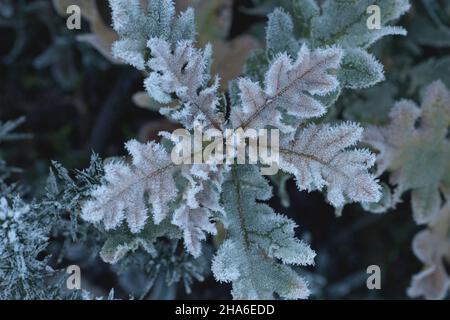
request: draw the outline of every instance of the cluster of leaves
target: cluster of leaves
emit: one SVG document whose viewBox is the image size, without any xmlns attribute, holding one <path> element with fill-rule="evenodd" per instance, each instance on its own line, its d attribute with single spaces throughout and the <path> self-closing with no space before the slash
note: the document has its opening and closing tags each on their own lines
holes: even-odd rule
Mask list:
<svg viewBox="0 0 450 320">
<path fill-rule="evenodd" d="M 448 197 L 450 180 L 448 128 L 450 121 L 448 55 L 420 62 L 427 46 L 442 54 L 448 46 L 449 5 L 434 1 L 423 1 L 414 7 L 405 23 L 410 34 L 403 39 L 395 36 L 395 44 L 386 35 L 406 35 L 406 30 L 393 24 L 411 8 L 407 0 L 322 1 L 310 0 L 277 1 L 255 0 L 257 9 L 243 9 L 253 14 L 269 15 L 265 31 L 265 49 L 254 50 L 245 63 L 241 77 L 224 84 L 214 71 L 212 46 L 207 44 L 208 36 L 197 38 L 193 8 L 180 12 L 171 0 L 110 0 L 113 31 L 102 21 L 97 7 L 90 1 L 74 1 L 83 7 L 84 16 L 93 32 L 78 38 L 92 44 L 114 63 L 124 62 L 143 72 L 147 101 L 157 104 L 160 113 L 188 130 L 213 129 L 221 136 L 225 129 L 251 129 L 276 128 L 280 130 L 279 173 L 272 179 L 281 193 L 292 176 L 299 191 L 321 191 L 339 216 L 346 203 L 361 203 L 366 211 L 380 213 L 395 208 L 409 190 L 415 223 L 428 226 L 413 239 L 413 251 L 426 267 L 413 277 L 408 293 L 411 297 L 444 298 L 450 285 L 444 262 L 450 260 L 449 240 L 450 218 Z M 216 281 L 231 283 L 233 297 L 237 299 L 306 298 L 311 294 L 311 286 L 299 267 L 314 265 L 316 254 L 306 242 L 296 237 L 296 223 L 265 204 L 272 196 L 272 189 L 259 170 L 267 162 L 260 158 L 258 165 L 223 164 L 212 161 L 202 164 L 174 164 L 170 156 L 174 143 L 169 132 L 160 132 L 161 142 L 129 140 L 125 145 L 130 157 L 101 160 L 93 154 L 89 168 L 70 172 L 55 161 L 48 180 L 45 197 L 28 205 L 15 195 L 12 186 L 3 182 L 11 171 L 1 163 L 0 216 L 2 223 L 0 276 L 9 280 L 0 282 L 6 298 L 66 298 L 54 276 L 59 273 L 49 267 L 48 237 L 63 238 L 63 245 L 57 251 L 58 262 L 71 256 L 74 247 L 82 243 L 91 260 L 99 255 L 119 277 L 119 283 L 126 292 L 141 298 L 174 298 L 176 283 L 183 282 L 188 294 L 195 279 L 203 282 L 210 266 Z M 367 28 L 367 7 L 377 4 L 381 14 L 381 29 Z M 21 120 L 0 125 L 0 141 L 19 137 L 9 133 Z M 411 100 L 401 100 L 390 110 L 398 93 L 412 99 L 419 92 L 423 95 L 420 108 Z M 54 0 L 55 7 L 63 14 L 68 1 Z M 97 298 L 85 291 L 70 298 Z M 208 235 L 214 236 L 215 254 L 211 254 Z M 57 56 L 50 49 L 41 59 Z M 290 201 L 284 192 L 283 204 Z M 222 50 L 220 41 L 213 44 Z M 432 84 L 419 91 L 427 82 Z"/>
<path fill-rule="evenodd" d="M 219 130 L 275 127 L 281 130 L 280 169 L 295 176 L 299 190 L 321 190 L 326 192 L 328 201 L 339 210 L 348 202 L 377 202 L 380 197 L 379 187 L 374 176 L 367 172 L 376 159 L 368 150 L 352 148 L 362 138 L 362 128 L 355 123 L 329 124 L 312 124 L 311 120 L 322 117 L 344 87 L 359 88 L 375 84 L 383 79 L 382 67 L 365 49 L 384 35 L 405 33 L 403 29 L 386 25 L 406 11 L 410 5 L 405 1 L 394 2 L 379 1 L 385 12 L 382 21 L 384 28 L 373 33 L 366 29 L 363 4 L 355 8 L 344 3 L 325 2 L 322 9 L 313 1 L 296 1 L 294 6 L 309 17 L 302 22 L 310 24 L 311 33 L 302 38 L 296 38 L 293 20 L 286 11 L 279 9 L 269 16 L 267 31 L 267 51 L 251 56 L 245 71 L 246 76 L 233 82 L 230 94 L 231 105 L 218 93 L 219 79 L 209 74 L 212 50 L 208 45 L 203 51 L 194 47 L 193 10 L 188 10 L 175 19 L 173 2 L 165 0 L 151 1 L 145 9 L 139 1 L 111 0 L 113 27 L 121 38 L 112 46 L 115 57 L 147 73 L 145 87 L 151 98 L 167 106 L 162 112 L 188 129 L 195 129 L 198 125 Z M 310 293 L 306 283 L 289 265 L 311 265 L 315 254 L 308 246 L 294 237 L 295 224 L 258 201 L 271 198 L 270 187 L 255 167 L 216 164 L 175 165 L 170 158 L 171 145 L 168 133 L 162 143 L 129 141 L 126 145 L 132 161 L 113 161 L 105 165 L 103 182 L 91 190 L 90 199 L 82 205 L 82 218 L 103 227 L 109 236 L 101 255 L 106 262 L 116 263 L 131 250 L 141 247 L 150 254 L 155 250 L 154 242 L 159 238 L 182 239 L 187 251 L 197 258 L 201 253 L 201 241 L 206 239 L 206 233 L 216 234 L 219 221 L 226 231 L 225 239 L 213 260 L 213 272 L 218 281 L 232 282 L 234 298 L 272 298 L 276 294 L 285 298 L 305 298 Z M 343 13 L 339 31 L 330 25 L 335 17 L 332 13 Z M 295 20 L 304 19 L 296 13 Z"/>
<path fill-rule="evenodd" d="M 408 17 L 404 21 L 405 28 L 409 31 L 407 37 L 397 38 L 394 42 L 391 38 L 377 43 L 373 49 L 382 59 L 387 68 L 388 76 L 385 82 L 374 87 L 346 94 L 338 104 L 338 109 L 342 110 L 343 115 L 346 119 L 373 124 L 384 124 L 388 122 L 390 108 L 398 98 L 416 99 L 418 94 L 428 85 L 439 78 L 448 88 L 450 84 L 448 76 L 449 65 L 448 50 L 448 26 L 450 22 L 449 5 L 446 1 L 432 1 L 418 1 L 413 3 L 413 7 L 408 13 Z"/>
<path fill-rule="evenodd" d="M 338 115 L 346 119 L 363 123 L 366 127 L 364 139 L 373 150 L 377 152 L 377 176 L 388 178 L 388 183 L 382 183 L 382 197 L 379 202 L 363 205 L 366 210 L 379 213 L 394 209 L 410 192 L 413 217 L 417 224 L 426 225 L 426 229 L 417 234 L 413 241 L 413 251 L 425 266 L 424 270 L 413 277 L 408 294 L 412 297 L 424 297 L 430 299 L 441 299 L 446 296 L 448 287 L 447 275 L 441 261 L 446 259 L 448 244 L 447 202 L 448 158 L 448 92 L 445 86 L 449 87 L 448 70 L 448 42 L 449 4 L 441 1 L 417 1 L 403 23 L 408 31 L 408 37 L 387 39 L 372 46 L 373 52 L 382 59 L 387 68 L 388 77 L 386 81 L 373 87 L 356 91 L 348 91 L 337 102 L 333 116 Z M 420 95 L 423 104 L 419 107 L 410 99 L 417 99 Z M 391 5 L 397 5 L 401 2 L 391 1 Z M 400 97 L 404 97 L 399 102 L 394 102 Z"/>
<path fill-rule="evenodd" d="M 424 297 L 428 299 L 444 299 L 448 294 L 448 276 L 442 262 L 448 259 L 448 248 L 450 227 L 448 221 L 448 141 L 449 111 L 448 46 L 449 4 L 441 1 L 417 1 L 405 22 L 409 35 L 397 42 L 387 41 L 375 47 L 375 51 L 382 56 L 391 71 L 386 82 L 372 88 L 346 95 L 338 107 L 347 119 L 360 121 L 366 124 L 367 128 L 364 139 L 377 153 L 377 176 L 385 175 L 389 183 L 383 184 L 383 196 L 379 203 L 364 206 L 368 210 L 374 212 L 383 212 L 394 209 L 407 196 L 411 196 L 411 208 L 414 220 L 418 225 L 425 225 L 426 229 L 417 233 L 412 243 L 413 252 L 424 265 L 424 269 L 413 277 L 407 293 L 412 297 Z M 420 108 L 411 99 L 422 99 Z M 404 97 L 400 101 L 395 102 L 399 97 Z"/>
<path fill-rule="evenodd" d="M 83 170 L 75 170 L 72 174 L 60 164 L 54 161 L 47 183 L 46 194 L 39 204 L 42 210 L 55 219 L 52 235 L 65 240 L 58 254 L 61 259 L 73 256 L 72 252 L 77 245 L 83 244 L 83 255 L 76 259 L 81 261 L 94 260 L 99 255 L 104 261 L 113 264 L 120 262 L 116 272 L 119 277 L 119 283 L 125 278 L 131 269 L 135 270 L 138 265 L 143 267 L 139 271 L 145 271 L 146 276 L 144 280 L 148 289 L 144 291 L 147 293 L 151 290 L 156 279 L 163 277 L 167 286 L 183 281 L 186 291 L 190 293 L 190 287 L 194 279 L 203 280 L 206 272 L 205 263 L 202 259 L 196 260 L 191 256 L 182 251 L 175 251 L 180 234 L 173 230 L 174 241 L 168 243 L 162 239 L 156 239 L 163 234 L 167 235 L 167 225 L 147 224 L 139 234 L 132 234 L 128 228 L 122 228 L 109 232 L 99 225 L 93 225 L 80 218 L 81 206 L 91 195 L 92 190 L 99 186 L 103 181 L 105 165 L 98 155 L 92 154 L 90 166 Z M 127 254 L 135 251 L 139 248 L 143 248 L 145 253 Z M 134 288 L 129 294 L 134 295 L 141 289 Z M 114 159 L 108 161 L 114 164 Z"/>
<path fill-rule="evenodd" d="M 247 69 L 253 74 L 262 75 L 265 70 L 257 72 L 256 66 L 266 63 L 274 56 L 282 52 L 286 52 L 292 56 L 296 54 L 302 43 L 308 44 L 310 48 L 317 48 L 329 46 L 339 46 L 342 50 L 342 62 L 337 74 L 339 85 L 328 98 L 327 102 L 331 104 L 337 99 L 343 88 L 358 89 L 370 87 L 384 80 L 383 66 L 368 50 L 380 39 L 388 35 L 406 35 L 406 30 L 401 27 L 391 25 L 391 23 L 408 11 L 411 6 L 407 0 L 393 1 L 384 0 L 376 1 L 325 1 L 320 3 L 313 0 L 295 0 L 284 9 L 277 9 L 269 15 L 266 37 L 267 43 L 266 52 L 261 51 L 254 54 L 248 62 Z M 371 5 L 377 5 L 381 11 L 380 29 L 368 29 L 367 24 L 367 8 Z"/>
</svg>

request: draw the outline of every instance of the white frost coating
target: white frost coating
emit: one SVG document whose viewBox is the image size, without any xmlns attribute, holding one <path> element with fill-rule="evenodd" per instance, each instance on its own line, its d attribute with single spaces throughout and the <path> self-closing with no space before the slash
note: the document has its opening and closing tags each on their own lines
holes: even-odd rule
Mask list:
<svg viewBox="0 0 450 320">
<path fill-rule="evenodd" d="M 48 240 L 48 236 L 51 226 L 48 220 L 44 220 L 46 217 L 33 210 L 31 205 L 26 204 L 22 199 L 17 196 L 13 198 L 0 197 L 0 204 L 0 299 L 4 300 L 11 299 L 46 299 L 52 295 L 48 293 L 48 284 L 43 280 L 46 276 L 50 276 L 51 268 L 47 266 L 47 261 L 38 258 L 38 255 L 44 251 Z"/>
<path fill-rule="evenodd" d="M 137 233 L 143 228 L 148 217 L 148 204 L 152 206 L 153 220 L 158 224 L 166 217 L 169 211 L 169 203 L 176 195 L 176 188 L 173 175 L 175 169 L 170 160 L 170 155 L 164 150 L 162 146 L 152 142 L 145 144 L 140 143 L 135 140 L 131 140 L 125 145 L 132 158 L 132 164 L 128 165 L 124 163 L 118 162 L 105 165 L 105 183 L 94 189 L 91 195 L 93 199 L 86 202 L 82 209 L 82 216 L 85 220 L 93 222 L 103 221 L 106 229 L 115 229 L 125 218 L 131 231 Z M 146 193 L 149 199 L 144 199 Z"/>
<path fill-rule="evenodd" d="M 145 54 L 147 41 L 153 37 L 160 37 L 174 44 L 181 40 L 190 40 L 194 39 L 195 29 L 193 10 L 189 9 L 181 13 L 179 17 L 175 19 L 175 9 L 173 1 L 169 0 L 153 0 L 148 2 L 148 8 L 143 8 L 140 0 L 109 0 L 112 13 L 113 28 L 119 34 L 119 40 L 114 43 L 112 49 L 113 56 L 135 67 L 140 70 L 145 70 Z"/>
<path fill-rule="evenodd" d="M 256 167 L 248 165 L 234 167 L 227 173 L 224 185 L 223 198 L 224 208 L 227 214 L 224 219 L 224 223 L 227 230 L 227 238 L 222 244 L 213 259 L 212 270 L 216 279 L 221 282 L 232 282 L 232 294 L 234 299 L 274 299 L 274 292 L 287 299 L 303 299 L 308 297 L 309 291 L 306 281 L 295 272 L 289 265 L 310 265 L 314 263 L 315 252 L 307 245 L 295 238 L 294 228 L 296 227 L 295 223 L 286 217 L 277 214 L 268 206 L 259 202 L 271 198 L 271 189 Z"/>
<path fill-rule="evenodd" d="M 292 141 L 284 141 L 280 146 L 280 168 L 294 175 L 299 190 L 320 190 L 325 187 L 327 188 L 327 198 L 330 203 L 337 208 L 342 207 L 348 200 L 359 202 L 377 202 L 381 195 L 379 186 L 374 176 L 367 171 L 375 163 L 375 156 L 366 150 L 352 149 L 347 149 L 356 144 L 361 138 L 363 130 L 359 125 L 352 123 L 345 123 L 336 126 L 324 125 L 311 125 L 304 129 L 299 129 Z"/>
<path fill-rule="evenodd" d="M 210 76 L 208 72 L 211 55 L 211 48 L 208 44 L 204 51 L 194 48 L 191 41 L 179 41 L 176 45 L 175 49 L 172 53 L 170 43 L 160 38 L 153 38 L 148 41 L 148 46 L 152 55 L 148 62 L 148 67 L 152 70 L 145 82 L 146 89 L 150 96 L 162 103 L 167 103 L 171 101 L 171 95 L 175 95 L 181 103 L 178 110 L 172 113 L 171 117 L 183 124 L 185 128 L 192 129 L 195 122 L 203 122 L 206 126 L 210 125 L 219 128 L 223 120 L 223 115 L 216 110 L 219 103 L 217 93 L 219 82 L 217 76 L 211 86 L 206 86 Z"/>
<path fill-rule="evenodd" d="M 260 84 L 246 78 L 240 79 L 238 83 L 242 102 L 242 108 L 233 108 L 230 117 L 234 128 L 240 127 L 257 129 L 272 125 L 284 132 L 291 132 L 296 129 L 283 122 L 283 112 L 300 120 L 322 116 L 326 111 L 325 106 L 312 96 L 316 95 L 323 96 L 338 88 L 338 80 L 328 71 L 338 69 L 342 55 L 342 51 L 336 48 L 309 50 L 304 44 L 299 51 L 296 60 L 292 61 L 288 54 L 280 54 L 271 64 L 265 76 L 265 89 L 261 88 Z"/>
<path fill-rule="evenodd" d="M 240 258 L 239 253 L 237 247 L 232 240 L 227 240 L 222 243 L 213 260 L 211 269 L 217 281 L 222 282 L 230 282 L 234 281 L 238 279 L 240 275 L 239 269 L 239 265 L 237 262 Z"/>
<path fill-rule="evenodd" d="M 206 239 L 206 233 L 214 235 L 218 232 L 212 220 L 212 212 L 222 213 L 223 209 L 220 204 L 220 196 L 223 177 L 222 169 L 214 168 L 208 165 L 194 165 L 192 166 L 185 166 L 183 173 L 184 178 L 188 181 L 187 185 L 182 194 L 182 199 L 179 204 L 173 215 L 172 223 L 180 228 L 183 232 L 183 237 L 186 250 L 195 257 L 201 256 L 201 242 Z"/>
<path fill-rule="evenodd" d="M 380 193 L 376 179 L 368 171 L 376 159 L 370 152 L 353 148 L 361 138 L 362 128 L 352 122 L 333 126 L 325 124 L 304 126 L 306 122 L 325 114 L 327 101 L 344 87 L 358 88 L 381 81 L 383 75 L 381 65 L 363 50 L 346 47 L 348 37 L 329 42 L 326 26 L 314 29 L 326 41 L 319 45 L 313 39 L 306 39 L 301 49 L 293 34 L 293 23 L 288 13 L 278 9 L 269 17 L 268 40 L 269 65 L 261 83 L 246 77 L 239 80 L 237 103 L 230 111 L 230 118 L 225 120 L 226 102 L 219 97 L 219 77 L 212 78 L 209 71 L 211 62 L 211 45 L 199 50 L 194 45 L 193 11 L 189 9 L 175 19 L 173 1 L 163 0 L 150 1 L 148 10 L 144 12 L 138 1 L 112 0 L 113 24 L 121 39 L 114 46 L 115 55 L 148 74 L 144 84 L 148 94 L 159 103 L 172 104 L 163 111 L 188 129 L 195 129 L 197 123 L 205 128 L 258 129 L 273 125 L 282 131 L 281 169 L 294 174 L 300 190 L 326 189 L 328 201 L 338 208 L 351 201 L 372 202 L 378 200 Z M 170 158 L 169 141 L 162 142 L 167 149 L 154 142 L 144 144 L 133 140 L 126 144 L 131 162 L 114 162 L 106 165 L 103 183 L 92 190 L 91 197 L 82 207 L 82 215 L 86 220 L 103 224 L 107 230 L 116 229 L 125 221 L 131 232 L 116 232 L 102 251 L 107 260 L 114 263 L 127 253 L 144 244 L 149 250 L 157 237 L 183 238 L 186 251 L 196 257 L 201 256 L 201 244 L 209 234 L 216 234 L 216 220 L 220 221 L 225 229 L 226 238 L 213 259 L 212 270 L 218 281 L 233 283 L 232 296 L 238 299 L 274 299 L 274 294 L 289 299 L 307 298 L 309 294 L 308 284 L 290 265 L 313 265 L 315 253 L 309 246 L 295 237 L 296 224 L 259 201 L 267 201 L 272 195 L 270 188 L 255 166 L 216 166 L 208 164 L 174 165 Z M 322 10 L 309 0 L 308 23 L 316 24 Z M 354 64 L 341 73 L 344 53 Z M 362 48 L 375 39 L 364 36 L 360 43 Z M 403 9 L 395 7 L 388 18 L 392 20 Z M 277 30 L 285 30 L 284 40 L 277 41 Z M 383 32 L 396 33 L 393 29 L 385 28 Z M 163 138 L 170 140 L 169 133 L 163 133 Z M 333 6 L 327 0 L 323 6 Z"/>
</svg>

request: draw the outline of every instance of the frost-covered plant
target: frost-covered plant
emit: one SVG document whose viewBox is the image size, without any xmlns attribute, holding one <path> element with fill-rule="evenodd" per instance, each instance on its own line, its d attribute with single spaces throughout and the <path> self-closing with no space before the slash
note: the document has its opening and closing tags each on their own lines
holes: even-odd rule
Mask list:
<svg viewBox="0 0 450 320">
<path fill-rule="evenodd" d="M 326 100 L 330 104 L 337 99 L 343 88 L 358 89 L 370 87 L 384 79 L 383 65 L 369 52 L 372 45 L 385 36 L 390 35 L 406 35 L 406 30 L 401 27 L 391 25 L 394 21 L 407 12 L 410 6 L 409 1 L 405 0 L 380 0 L 376 1 L 368 0 L 361 1 L 357 0 L 329 0 L 321 2 L 313 0 L 294 0 L 289 8 L 293 15 L 282 9 L 277 9 L 269 15 L 269 20 L 267 28 L 267 42 L 266 55 L 270 58 L 284 51 L 294 57 L 302 44 L 306 44 L 311 48 L 321 48 L 329 46 L 338 46 L 342 51 L 342 60 L 337 73 L 339 84 Z M 368 29 L 367 24 L 367 8 L 372 5 L 380 7 L 380 29 Z M 256 53 L 250 63 L 255 63 L 261 67 L 261 62 L 268 59 L 262 53 Z"/>
<path fill-rule="evenodd" d="M 406 30 L 394 24 L 411 7 L 408 0 L 251 0 L 256 6 L 243 12 L 268 17 L 265 26 L 257 18 L 243 34 L 230 29 L 232 12 L 243 7 L 232 6 L 233 0 L 205 1 L 194 6 L 201 11 L 199 30 L 195 28 L 193 9 L 178 12 L 188 5 L 165 0 L 109 0 L 114 31 L 104 24 L 103 17 L 92 1 L 54 0 L 64 17 L 66 5 L 79 4 L 93 34 L 79 36 L 112 60 L 127 63 L 140 71 L 146 92 L 139 93 L 140 104 L 167 117 L 172 128 L 181 127 L 194 134 L 210 128 L 224 138 L 227 130 L 278 129 L 280 134 L 278 174 L 268 177 L 276 186 L 283 206 L 290 206 L 286 183 L 292 178 L 299 191 L 319 191 L 339 216 L 347 203 L 360 203 L 365 211 L 377 213 L 408 208 L 397 204 L 411 196 L 412 217 L 422 228 L 412 240 L 412 251 L 424 267 L 413 276 L 407 293 L 410 298 L 443 299 L 448 295 L 450 284 L 450 195 L 449 136 L 450 114 L 450 60 L 448 56 L 450 5 L 438 0 L 417 1 L 404 23 L 409 37 L 384 37 L 390 35 L 406 35 Z M 0 299 L 99 299 L 97 289 L 90 293 L 98 274 L 112 276 L 118 295 L 146 299 L 174 299 L 182 282 L 188 295 L 195 281 L 204 281 L 210 270 L 218 282 L 230 283 L 233 299 L 299 299 L 314 295 L 333 298 L 345 296 L 368 279 L 365 271 L 353 273 L 326 286 L 324 279 L 339 261 L 330 261 L 330 252 L 374 220 L 393 235 L 392 250 L 398 251 L 414 226 L 408 219 L 406 230 L 399 215 L 361 217 L 321 246 L 319 256 L 310 248 L 308 235 L 300 237 L 296 223 L 265 204 L 272 198 L 272 187 L 259 169 L 273 164 L 260 157 L 257 164 L 222 163 L 211 157 L 205 163 L 177 164 L 170 158 L 177 140 L 168 132 L 160 132 L 158 141 L 130 140 L 124 144 L 129 157 L 102 159 L 94 154 L 88 169 L 71 171 L 54 161 L 45 187 L 35 195 L 28 192 L 44 181 L 35 172 L 23 174 L 23 180 L 33 179 L 29 187 L 13 181 L 19 171 L 2 160 L 17 152 L 0 152 Z M 58 32 L 61 21 L 45 21 L 54 41 L 33 63 L 36 68 L 50 66 L 60 83 L 73 87 L 74 73 L 61 73 L 61 66 L 72 66 L 70 51 L 76 32 Z M 1 20 L 18 32 L 14 47 L 4 60 L 7 64 L 22 56 L 24 40 L 30 38 L 25 17 L 50 9 L 50 2 L 41 0 L 36 4 L 0 5 Z M 57 270 L 69 262 L 82 267 L 83 290 L 63 291 L 64 274 Z M 24 120 L 0 123 L 0 143 L 25 137 L 12 131 Z M 380 8 L 380 28 L 368 28 L 369 5 Z M 250 47 L 260 47 L 264 41 L 266 47 L 252 51 L 243 67 L 241 77 L 230 81 Z M 223 23 L 207 30 L 214 16 L 225 16 L 226 27 L 217 34 Z M 302 207 L 311 205 L 306 192 L 294 200 Z M 211 145 L 194 146 L 194 156 L 204 153 Z M 235 146 L 226 142 L 227 156 L 235 156 Z M 318 263 L 313 277 L 302 268 Z M 393 255 L 387 254 L 375 262 L 381 266 Z M 362 250 L 356 257 L 373 256 L 372 250 Z M 254 44 L 236 41 L 241 37 L 253 38 Z M 392 285 L 383 281 L 384 293 Z M 83 103 L 90 107 L 97 99 Z M 113 289 L 107 299 L 115 299 Z M 412 101 L 421 98 L 420 106 Z"/>
<path fill-rule="evenodd" d="M 267 55 L 253 55 L 246 68 L 246 76 L 234 81 L 230 93 L 231 104 L 218 92 L 219 78 L 209 74 L 212 50 L 209 45 L 203 50 L 194 47 L 194 15 L 190 9 L 175 18 L 173 2 L 168 0 L 150 1 L 145 9 L 139 1 L 110 0 L 114 28 L 121 37 L 112 48 L 116 57 L 146 73 L 145 87 L 149 96 L 166 106 L 161 112 L 191 131 L 201 126 L 218 130 L 276 128 L 281 132 L 279 168 L 295 176 L 299 190 L 320 190 L 326 193 L 328 201 L 339 210 L 348 202 L 377 202 L 381 195 L 375 176 L 368 171 L 376 159 L 368 150 L 353 148 L 361 139 L 363 131 L 359 124 L 347 122 L 338 124 L 311 123 L 326 113 L 328 105 L 338 96 L 342 87 L 356 88 L 371 85 L 382 79 L 381 65 L 364 50 L 383 35 L 405 33 L 402 29 L 390 26 L 371 32 L 366 27 L 362 4 L 355 7 L 342 2 L 327 1 L 322 4 L 322 11 L 314 1 L 296 1 L 296 7 L 305 17 L 304 23 L 309 25 L 309 34 L 299 40 L 294 35 L 292 17 L 280 8 L 269 16 L 267 31 Z M 219 224 L 225 229 L 224 240 L 213 259 L 212 269 L 217 281 L 232 282 L 234 298 L 247 299 L 273 298 L 274 294 L 289 299 L 306 298 L 309 294 L 307 283 L 290 265 L 312 265 L 315 254 L 308 245 L 295 238 L 295 223 L 261 202 L 272 197 L 271 188 L 256 166 L 214 163 L 174 165 L 169 155 L 173 144 L 168 133 L 162 133 L 163 141 L 143 143 L 133 140 L 125 143 L 132 161 L 116 160 L 105 164 L 103 182 L 91 190 L 90 197 L 82 206 L 82 217 L 107 231 L 108 237 L 100 255 L 107 262 L 116 263 L 129 252 L 141 247 L 150 254 L 155 251 L 154 244 L 159 238 L 182 239 L 186 250 L 195 257 L 202 255 L 201 244 L 208 234 L 216 235 Z M 378 1 L 384 10 L 383 25 L 403 14 L 409 8 L 408 1 Z M 337 28 L 330 25 L 338 13 L 343 14 Z M 254 64 L 259 57 L 263 63 Z"/>
<path fill-rule="evenodd" d="M 188 9 L 174 21 L 175 8 L 171 2 L 163 0 L 148 1 L 147 8 L 142 7 L 143 2 L 131 0 L 133 1 L 109 1 L 112 10 L 113 26 L 114 30 L 119 34 L 120 40 L 115 42 L 112 49 L 114 56 L 132 65 L 140 70 L 146 70 L 146 54 L 147 42 L 152 38 L 162 38 L 174 44 L 181 40 L 193 40 L 195 27 L 193 23 L 194 18 L 192 9 Z"/>
<path fill-rule="evenodd" d="M 0 299 L 53 299 L 62 297 L 60 290 L 61 284 L 59 274 L 48 265 L 50 257 L 46 251 L 52 226 L 52 216 L 46 214 L 37 203 L 26 203 L 19 195 L 20 188 L 6 181 L 16 169 L 10 167 L 0 160 Z M 30 135 L 12 132 L 26 120 L 22 117 L 16 120 L 0 123 L 0 142 L 27 138 Z"/>
<path fill-rule="evenodd" d="M 16 197 L 10 200 L 2 196 L 0 203 L 0 299 L 48 299 L 57 297 L 57 292 L 56 287 L 51 290 L 48 285 L 48 281 L 54 272 L 47 264 L 47 258 L 42 259 L 37 256 L 46 249 L 50 227 L 47 219 L 41 214 L 33 210 L 31 206 L 23 202 L 20 198 Z"/>
<path fill-rule="evenodd" d="M 191 255 L 184 252 L 179 252 L 176 240 L 169 242 L 157 238 L 163 235 L 167 235 L 171 227 L 175 235 L 177 230 L 166 223 L 159 225 L 148 223 L 139 235 L 133 234 L 126 228 L 119 228 L 113 232 L 106 233 L 103 227 L 99 226 L 95 227 L 80 218 L 80 205 L 90 196 L 91 190 L 102 183 L 104 172 L 103 162 L 95 152 L 91 157 L 90 166 L 85 169 L 71 172 L 58 163 L 54 162 L 48 178 L 45 196 L 39 202 L 39 208 L 47 215 L 55 220 L 52 235 L 62 237 L 64 242 L 58 254 L 60 259 L 70 256 L 72 250 L 76 250 L 76 246 L 83 245 L 83 256 L 92 261 L 98 254 L 106 262 L 113 264 L 120 262 L 116 271 L 121 280 L 127 279 L 127 273 L 136 273 L 136 270 L 144 271 L 146 283 L 144 293 L 151 292 L 154 282 L 162 278 L 169 287 L 182 280 L 188 293 L 190 288 L 194 280 L 202 281 L 206 272 L 206 266 L 205 259 L 194 259 Z M 135 251 L 143 246 L 145 254 L 126 255 Z M 90 295 L 85 296 L 77 294 L 73 297 L 84 299 Z"/>
<path fill-rule="evenodd" d="M 86 241 L 86 236 L 89 234 L 87 224 L 83 224 L 77 213 L 80 209 L 80 203 L 90 196 L 90 191 L 96 186 L 101 184 L 101 180 L 104 173 L 103 168 L 103 162 L 96 153 L 92 154 L 89 167 L 83 170 L 77 170 L 72 174 L 58 162 L 54 161 L 47 180 L 45 196 L 40 201 L 39 206 L 48 213 L 47 214 L 52 215 L 57 219 L 60 226 L 54 231 L 66 233 L 67 239 Z M 69 218 L 64 218 L 64 214 L 69 214 Z"/>
<path fill-rule="evenodd" d="M 268 200 L 272 195 L 271 188 L 254 166 L 238 166 L 228 171 L 223 188 L 223 199 L 224 207 L 227 217 L 224 221 L 228 234 L 227 238 L 222 244 L 213 260 L 212 270 L 217 280 L 221 282 L 233 282 L 232 296 L 236 299 L 272 299 L 274 291 L 283 298 L 294 299 L 307 298 L 309 294 L 307 282 L 288 266 L 291 265 L 310 265 L 314 263 L 315 252 L 305 243 L 296 239 L 294 231 L 296 224 L 291 220 L 274 212 L 270 207 L 257 201 Z M 278 258 L 282 263 L 277 263 Z"/>
</svg>

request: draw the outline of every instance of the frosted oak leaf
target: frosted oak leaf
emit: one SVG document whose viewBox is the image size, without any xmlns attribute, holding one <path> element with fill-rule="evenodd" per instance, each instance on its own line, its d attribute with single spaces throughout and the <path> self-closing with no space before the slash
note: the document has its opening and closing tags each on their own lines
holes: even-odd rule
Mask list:
<svg viewBox="0 0 450 320">
<path fill-rule="evenodd" d="M 148 66 L 152 70 L 145 82 L 147 93 L 160 103 L 169 103 L 172 99 L 172 95 L 176 95 L 181 103 L 179 107 L 175 112 L 171 113 L 171 117 L 183 124 L 185 128 L 192 130 L 194 123 L 204 122 L 206 126 L 211 125 L 219 129 L 223 120 L 223 114 L 216 110 L 219 102 L 217 96 L 217 92 L 219 84 L 217 76 L 211 86 L 207 86 L 210 76 L 208 72 L 212 51 L 210 46 L 207 46 L 204 51 L 194 48 L 190 41 L 179 41 L 172 52 L 170 43 L 160 38 L 153 38 L 148 41 L 148 46 L 151 52 L 152 57 L 148 60 Z"/>
<path fill-rule="evenodd" d="M 375 177 L 367 171 L 375 163 L 375 157 L 368 150 L 360 149 L 348 149 L 361 139 L 363 129 L 355 123 L 345 123 L 337 126 L 323 125 L 311 125 L 303 129 L 299 129 L 293 140 L 283 141 L 280 145 L 280 168 L 294 175 L 299 190 L 320 190 L 326 187 L 328 200 L 335 208 L 340 208 L 347 202 L 353 201 L 360 202 L 376 202 L 380 197 L 380 188 Z"/>
<path fill-rule="evenodd" d="M 307 298 L 310 292 L 306 280 L 293 270 L 290 265 L 312 265 L 316 254 L 307 244 L 296 238 L 294 230 L 297 226 L 293 221 L 275 212 L 267 205 L 258 201 L 270 199 L 272 194 L 270 186 L 257 170 L 256 166 L 246 165 L 239 165 L 231 168 L 229 173 L 225 176 L 223 199 L 226 215 L 223 220 L 227 233 L 227 238 L 221 245 L 213 259 L 211 268 L 216 279 L 220 282 L 232 282 L 232 294 L 235 299 L 273 299 L 275 291 L 279 296 L 288 299 L 302 299 Z"/>
<path fill-rule="evenodd" d="M 131 139 L 125 146 L 133 158 L 130 165 L 123 162 L 114 162 L 105 165 L 105 182 L 91 192 L 92 199 L 86 202 L 82 209 L 82 216 L 86 221 L 97 222 L 102 221 L 106 229 L 116 229 L 125 218 L 131 231 L 135 233 L 140 231 L 144 226 L 149 214 L 147 207 L 151 206 L 155 223 L 160 223 L 167 215 L 169 211 L 169 202 L 176 197 L 176 187 L 173 177 L 174 172 L 176 168 L 171 162 L 170 156 L 161 145 L 154 142 L 143 144 Z"/>
<path fill-rule="evenodd" d="M 334 48 L 309 50 L 307 46 L 302 46 L 298 53 L 296 61 L 292 61 L 288 54 L 280 54 L 271 64 L 265 76 L 265 83 L 264 90 L 258 83 L 246 78 L 240 79 L 238 84 L 242 103 L 242 107 L 232 109 L 230 117 L 233 127 L 251 128 L 258 129 L 271 125 L 277 127 L 283 132 L 291 132 L 295 130 L 294 126 L 286 124 L 283 120 L 284 115 L 292 116 L 298 119 L 300 123 L 306 119 L 322 116 L 326 111 L 325 106 L 314 97 L 314 95 L 323 96 L 337 88 L 338 82 L 336 77 L 329 72 L 338 68 L 342 54 L 341 50 Z"/>
</svg>

